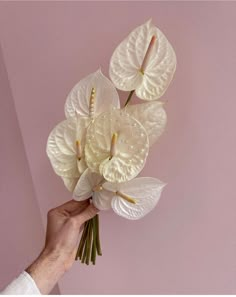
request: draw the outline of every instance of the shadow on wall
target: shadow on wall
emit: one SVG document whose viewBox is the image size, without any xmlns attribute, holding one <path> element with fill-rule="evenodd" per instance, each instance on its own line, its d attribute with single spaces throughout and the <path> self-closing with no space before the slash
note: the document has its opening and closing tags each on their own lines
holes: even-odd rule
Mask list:
<svg viewBox="0 0 236 297">
<path fill-rule="evenodd" d="M 1 265 L 0 272 L 0 291 L 4 287 L 33 261 L 39 253 L 42 247 L 44 240 L 44 236 L 43 227 L 35 195 L 31 176 L 18 123 L 15 108 L 4 61 L 1 46 L 0 47 L 0 98 L 1 102 L 0 117 L 1 140 L 0 145 L 1 157 L 0 161 L 1 165 L 0 190 L 1 205 L 0 210 L 0 232 L 1 240 L 0 261 Z M 58 286 L 56 286 L 52 293 L 59 294 Z"/>
</svg>

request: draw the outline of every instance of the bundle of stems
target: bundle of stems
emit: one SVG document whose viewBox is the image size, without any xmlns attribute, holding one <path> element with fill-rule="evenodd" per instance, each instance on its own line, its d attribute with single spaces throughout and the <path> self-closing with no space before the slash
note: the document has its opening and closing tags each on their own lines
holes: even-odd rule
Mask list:
<svg viewBox="0 0 236 297">
<path fill-rule="evenodd" d="M 97 214 L 96 216 L 89 220 L 85 223 L 83 231 L 76 256 L 76 260 L 80 259 L 81 263 L 85 263 L 89 265 L 91 260 L 93 265 L 95 265 L 96 259 L 96 255 L 97 255 L 101 256 L 102 254 L 100 242 L 99 229 L 99 215 Z"/>
</svg>

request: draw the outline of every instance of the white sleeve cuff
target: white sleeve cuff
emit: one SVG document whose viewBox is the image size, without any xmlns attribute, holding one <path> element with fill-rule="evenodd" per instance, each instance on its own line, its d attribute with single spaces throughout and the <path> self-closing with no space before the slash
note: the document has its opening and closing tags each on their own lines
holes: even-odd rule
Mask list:
<svg viewBox="0 0 236 297">
<path fill-rule="evenodd" d="M 0 294 L 5 295 L 41 295 L 41 294 L 35 282 L 32 278 L 28 273 L 24 271 L 3 290 Z"/>
</svg>

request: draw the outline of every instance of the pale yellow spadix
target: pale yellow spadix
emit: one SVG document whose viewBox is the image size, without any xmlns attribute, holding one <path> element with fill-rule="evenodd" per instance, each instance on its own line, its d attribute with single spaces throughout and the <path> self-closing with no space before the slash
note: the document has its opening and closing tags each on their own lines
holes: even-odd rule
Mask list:
<svg viewBox="0 0 236 297">
<path fill-rule="evenodd" d="M 113 133 L 111 141 L 110 154 L 110 160 L 116 153 L 116 146 L 118 137 L 118 133 Z"/>
<path fill-rule="evenodd" d="M 153 35 L 150 42 L 144 57 L 140 70 L 140 71 L 143 75 L 146 68 L 148 61 L 149 61 L 151 52 L 153 47 L 156 40 L 156 37 L 157 36 Z"/>
<path fill-rule="evenodd" d="M 82 156 L 82 154 L 81 145 L 79 140 L 76 140 L 76 153 L 78 161 L 80 161 Z"/>
<path fill-rule="evenodd" d="M 92 117 L 94 116 L 94 112 L 95 98 L 96 92 L 94 86 L 91 91 L 91 93 L 89 103 L 89 116 Z"/>
<path fill-rule="evenodd" d="M 116 195 L 127 201 L 131 203 L 136 204 L 135 199 L 134 199 L 129 196 L 125 194 L 120 192 L 121 191 L 116 191 Z"/>
</svg>

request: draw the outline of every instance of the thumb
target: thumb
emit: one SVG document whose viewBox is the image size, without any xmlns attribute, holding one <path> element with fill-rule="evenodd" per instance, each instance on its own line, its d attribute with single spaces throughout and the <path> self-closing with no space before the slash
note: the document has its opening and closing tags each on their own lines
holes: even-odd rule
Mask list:
<svg viewBox="0 0 236 297">
<path fill-rule="evenodd" d="M 82 225 L 84 223 L 95 216 L 99 211 L 93 204 L 90 204 L 86 209 L 79 214 L 75 216 L 79 219 Z"/>
</svg>

